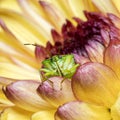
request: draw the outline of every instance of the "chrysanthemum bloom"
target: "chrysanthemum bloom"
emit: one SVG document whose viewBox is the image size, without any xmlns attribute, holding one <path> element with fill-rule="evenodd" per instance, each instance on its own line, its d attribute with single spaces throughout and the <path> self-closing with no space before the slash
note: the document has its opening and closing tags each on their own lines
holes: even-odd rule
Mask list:
<svg viewBox="0 0 120 120">
<path fill-rule="evenodd" d="M 22 17 L 15 13 L 11 13 L 11 14 L 7 11 L 1 9 L 2 17 L 8 24 L 7 27 L 2 20 L 0 20 L 1 30 L 0 32 L 1 40 L 0 44 L 1 48 L 1 55 L 0 59 L 1 63 L 1 68 L 0 72 L 1 76 L 0 81 L 1 85 L 0 86 L 2 90 L 0 94 L 0 105 L 2 110 L 0 117 L 1 120 L 14 120 L 18 119 L 23 120 L 44 120 L 91 120 L 119 120 L 120 116 L 119 95 L 120 88 L 119 61 L 119 49 L 120 44 L 119 39 L 120 30 L 119 29 L 120 19 L 116 16 L 112 14 L 104 15 L 100 13 L 87 12 L 85 11 L 84 13 L 88 21 L 85 21 L 80 18 L 74 16 L 74 18 L 71 23 L 70 20 L 66 20 L 66 23 L 63 24 L 64 20 L 58 25 L 51 17 L 51 21 L 57 29 L 52 29 L 51 33 L 54 41 L 54 46 L 51 42 L 47 42 L 46 47 L 41 45 L 45 41 L 45 37 L 50 37 L 50 29 L 55 27 L 52 27 L 37 16 L 29 7 L 25 0 L 19 0 L 20 4 L 23 8 L 32 22 L 26 21 L 26 19 Z M 31 42 L 25 43 L 25 41 L 21 39 L 21 35 L 25 36 L 23 32 L 18 34 L 15 26 L 10 22 L 11 18 L 16 18 L 22 22 L 23 26 L 25 25 L 28 28 L 34 33 L 42 38 L 41 44 L 35 38 L 35 41 L 31 41 L 35 47 L 35 55 L 30 51 L 32 48 L 28 46 L 24 46 L 20 41 L 27 45 Z M 60 15 L 54 8 L 45 2 L 39 2 L 49 15 Z M 44 28 L 40 35 L 38 29 L 37 25 L 45 26 L 45 29 Z M 10 21 L 9 22 L 5 19 L 7 15 Z M 71 6 L 74 13 L 76 9 Z M 44 38 L 45 30 L 48 31 Z M 30 33 L 30 39 L 34 38 Z M 71 5 L 76 2 L 70 2 L 70 6 Z M 63 6 L 66 5 L 63 1 L 62 4 Z M 117 15 L 117 9 L 116 11 L 114 11 Z M 42 21 L 37 21 L 40 19 Z M 40 77 L 42 76 L 40 81 Z M 37 59 L 36 61 L 35 56 Z"/>
</svg>

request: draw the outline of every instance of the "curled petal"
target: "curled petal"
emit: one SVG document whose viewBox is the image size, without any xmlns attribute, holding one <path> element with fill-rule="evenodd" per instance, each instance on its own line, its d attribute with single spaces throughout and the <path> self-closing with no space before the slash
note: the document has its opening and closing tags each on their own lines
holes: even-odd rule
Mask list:
<svg viewBox="0 0 120 120">
<path fill-rule="evenodd" d="M 28 81 L 22 80 L 24 81 L 18 81 L 9 85 L 5 88 L 4 87 L 4 92 L 7 98 L 12 101 L 12 102 L 16 104 L 16 106 L 17 106 L 26 110 L 34 112 L 41 110 L 49 109 L 51 106 L 41 98 L 39 96 L 36 91 L 36 90 L 38 87 L 40 83 L 36 81 Z"/>
<path fill-rule="evenodd" d="M 76 63 L 81 64 L 83 64 L 91 61 L 90 60 L 89 58 L 82 55 L 74 54 L 74 58 Z"/>
<path fill-rule="evenodd" d="M 116 73 L 118 76 L 119 78 L 120 76 L 120 66 L 119 68 L 120 64 L 120 60 L 119 62 L 120 58 L 120 41 L 118 40 L 115 40 L 111 41 L 111 42 L 109 46 L 106 50 L 105 55 L 105 64 L 106 64 L 112 68 Z"/>
<path fill-rule="evenodd" d="M 82 100 L 86 102 L 90 102 L 109 107 L 114 103 L 117 97 L 117 95 L 120 89 L 120 82 L 115 73 L 108 67 L 102 64 L 98 63 L 86 63 L 78 68 L 72 79 L 72 85 L 73 91 L 76 97 L 80 100 Z"/>
<path fill-rule="evenodd" d="M 101 34 L 103 41 L 104 45 L 107 47 L 110 41 L 109 31 L 104 29 L 101 29 Z"/>
<path fill-rule="evenodd" d="M 40 62 L 44 60 L 47 56 L 47 52 L 45 48 L 41 46 L 37 45 L 35 48 L 35 55 L 38 61 Z"/>
<path fill-rule="evenodd" d="M 93 43 L 93 41 L 89 41 L 89 45 L 86 45 L 86 49 L 90 59 L 91 59 L 91 61 L 95 62 L 99 62 L 103 63 L 103 55 L 104 49 L 103 45 L 98 42 L 94 41 Z"/>
<path fill-rule="evenodd" d="M 52 29 L 51 32 L 52 37 L 55 42 L 63 42 L 62 37 L 57 31 Z"/>
<path fill-rule="evenodd" d="M 85 103 L 77 101 L 73 102 L 70 102 L 59 107 L 55 115 L 55 120 L 110 120 L 110 115 L 107 108 L 100 106 L 92 105 Z"/>
<path fill-rule="evenodd" d="M 0 120 L 30 120 L 30 117 L 32 113 L 24 111 L 24 110 L 19 109 L 12 107 L 14 108 L 8 108 L 3 111 L 2 112 L 0 116 Z"/>
<path fill-rule="evenodd" d="M 2 77 L 0 77 L 0 111 L 4 109 L 5 108 L 12 106 L 14 106 L 14 104 L 6 98 L 6 97 L 2 90 L 3 85 L 6 85 L 14 81 L 15 81 L 15 80 Z"/>
<path fill-rule="evenodd" d="M 108 16 L 111 21 L 116 27 L 120 29 L 120 18 L 119 18 L 113 14 L 110 14 L 109 12 Z"/>
<path fill-rule="evenodd" d="M 52 77 L 50 78 L 46 81 L 41 84 L 38 88 L 37 90 L 41 97 L 53 105 L 57 107 L 62 104 L 69 101 L 74 100 L 75 100 L 74 96 L 72 92 L 71 85 L 71 81 L 67 79 L 65 79 L 61 77 Z"/>
</svg>

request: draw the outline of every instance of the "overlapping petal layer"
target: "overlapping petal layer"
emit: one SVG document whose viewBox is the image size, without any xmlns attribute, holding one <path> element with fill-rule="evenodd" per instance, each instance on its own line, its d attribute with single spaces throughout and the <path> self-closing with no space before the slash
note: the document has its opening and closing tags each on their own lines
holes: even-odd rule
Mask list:
<svg viewBox="0 0 120 120">
<path fill-rule="evenodd" d="M 105 64 L 106 64 L 112 68 L 116 73 L 119 78 L 120 78 L 120 70 L 119 65 L 120 67 L 120 60 L 119 62 L 120 56 L 120 41 L 118 40 L 115 40 L 111 41 L 111 42 L 105 53 Z"/>
<path fill-rule="evenodd" d="M 12 101 L 17 106 L 28 111 L 30 111 L 35 112 L 40 110 L 51 109 L 53 108 L 50 104 L 45 101 L 37 94 L 36 90 L 38 87 L 40 83 L 41 82 L 33 81 L 27 81 L 21 80 L 23 81 L 19 81 L 11 84 L 7 86 L 4 90 L 4 92 L 8 99 Z"/>
<path fill-rule="evenodd" d="M 89 103 L 92 103 L 109 107 L 114 103 L 117 98 L 118 94 L 120 90 L 120 81 L 116 75 L 113 70 L 112 70 L 108 67 L 102 64 L 98 63 L 86 63 L 78 68 L 72 79 L 72 85 L 73 91 L 76 97 L 80 100 L 82 100 Z"/>
<path fill-rule="evenodd" d="M 52 77 L 50 78 L 46 81 L 41 84 L 38 88 L 37 90 L 41 97 L 56 107 L 58 107 L 58 106 L 63 104 L 64 103 L 74 100 L 75 100 L 75 98 L 72 91 L 71 86 L 71 81 L 67 79 L 60 77 Z"/>
<path fill-rule="evenodd" d="M 76 102 L 70 102 L 59 107 L 55 115 L 55 119 L 58 120 L 110 120 L 111 117 L 109 112 L 107 108 L 100 106 L 98 106 L 82 102 L 78 101 L 74 101 Z"/>
</svg>

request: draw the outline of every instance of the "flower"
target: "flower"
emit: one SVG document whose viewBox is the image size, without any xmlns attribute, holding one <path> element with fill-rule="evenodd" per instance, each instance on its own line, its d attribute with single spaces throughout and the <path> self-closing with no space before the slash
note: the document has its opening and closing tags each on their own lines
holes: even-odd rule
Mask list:
<svg viewBox="0 0 120 120">
<path fill-rule="evenodd" d="M 1 25 L 0 34 L 1 38 L 0 45 L 1 55 L 0 59 L 1 63 L 0 78 L 0 107 L 1 112 L 0 117 L 1 120 L 13 120 L 17 119 L 28 120 L 37 120 L 41 119 L 52 120 L 83 120 L 87 119 L 92 120 L 119 120 L 120 116 L 119 109 L 119 90 L 120 92 L 119 83 L 120 85 L 119 76 L 120 78 L 118 65 L 119 65 L 119 37 L 120 19 L 115 15 L 119 16 L 117 1 L 107 1 L 110 7 L 104 7 L 100 4 L 106 6 L 106 2 L 102 1 L 93 1 L 94 3 L 103 13 L 88 12 L 84 12 L 85 16 L 83 15 L 82 10 L 96 11 L 97 10 L 91 1 L 85 1 L 90 4 L 79 8 L 74 6 L 84 5 L 83 2 L 75 0 L 73 1 L 69 0 L 66 2 L 62 1 L 54 1 L 53 4 L 46 1 L 39 1 L 39 3 L 35 1 L 18 0 L 19 5 L 23 8 L 24 14 L 16 4 L 14 0 L 15 8 L 9 7 L 10 11 L 4 8 L 8 3 L 2 2 L 0 11 L 1 13 L 0 27 Z M 114 12 L 117 15 L 110 14 L 102 14 L 107 11 L 108 12 Z M 46 77 L 40 79 L 40 71 L 42 77 Z M 35 45 L 35 55 L 33 51 Z M 28 45 L 32 43 L 33 47 Z M 84 21 L 86 16 L 87 21 Z M 36 10 L 34 11 L 31 6 Z M 66 23 L 64 22 L 67 17 Z M 113 6 L 113 2 L 116 7 Z M 75 17 L 72 20 L 71 17 Z M 48 19 L 49 22 L 45 21 Z M 61 31 L 62 26 L 62 33 Z"/>
</svg>

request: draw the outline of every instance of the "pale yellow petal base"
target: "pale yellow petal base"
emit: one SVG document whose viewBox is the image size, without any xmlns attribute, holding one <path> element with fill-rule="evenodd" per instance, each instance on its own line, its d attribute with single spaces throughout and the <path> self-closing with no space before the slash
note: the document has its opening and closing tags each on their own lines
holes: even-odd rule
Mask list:
<svg viewBox="0 0 120 120">
<path fill-rule="evenodd" d="M 0 120 L 30 120 L 30 115 L 31 117 L 32 113 L 27 112 L 23 110 L 15 108 L 8 108 L 6 109 L 1 113 Z"/>
</svg>

